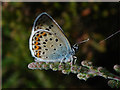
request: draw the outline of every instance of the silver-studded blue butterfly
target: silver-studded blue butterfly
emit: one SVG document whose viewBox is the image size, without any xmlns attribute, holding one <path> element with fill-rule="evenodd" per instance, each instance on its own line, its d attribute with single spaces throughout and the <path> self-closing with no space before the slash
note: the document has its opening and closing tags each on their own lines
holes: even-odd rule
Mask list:
<svg viewBox="0 0 120 90">
<path fill-rule="evenodd" d="M 50 16 L 45 12 L 43 13 L 41 13 L 35 20 L 33 26 L 31 35 L 29 41 L 29 47 L 32 55 L 35 59 L 35 61 L 40 62 L 40 61 L 47 62 L 67 62 L 71 61 L 72 63 L 74 56 L 73 56 L 75 53 L 75 49 L 79 48 L 77 47 L 79 46 L 74 46 L 74 48 L 71 48 L 71 46 L 63 31 L 53 18 Z"/>
</svg>

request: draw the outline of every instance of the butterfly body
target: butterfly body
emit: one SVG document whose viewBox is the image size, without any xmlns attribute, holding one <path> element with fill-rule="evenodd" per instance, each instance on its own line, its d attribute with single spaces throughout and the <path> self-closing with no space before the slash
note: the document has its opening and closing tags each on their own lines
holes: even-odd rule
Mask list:
<svg viewBox="0 0 120 90">
<path fill-rule="evenodd" d="M 65 62 L 72 61 L 73 59 L 74 50 L 72 49 L 70 44 L 65 35 L 63 32 L 63 31 L 60 27 L 51 16 L 50 17 L 47 13 L 43 13 L 39 15 L 36 19 L 34 23 L 31 35 L 29 41 L 29 47 L 32 55 L 35 59 L 35 61 L 40 62 L 38 61 L 51 62 Z"/>
</svg>

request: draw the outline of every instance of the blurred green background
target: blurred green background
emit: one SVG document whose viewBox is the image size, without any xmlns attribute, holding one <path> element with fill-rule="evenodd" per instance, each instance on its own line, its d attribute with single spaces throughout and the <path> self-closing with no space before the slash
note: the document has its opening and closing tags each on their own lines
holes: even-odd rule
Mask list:
<svg viewBox="0 0 120 90">
<path fill-rule="evenodd" d="M 87 42 L 83 44 L 79 45 L 79 50 L 77 54 L 75 55 L 78 57 L 77 64 L 81 65 L 80 64 L 81 61 L 84 60 L 92 61 L 94 65 L 98 66 L 102 66 L 114 73 L 115 73 L 113 69 L 112 69 L 114 64 L 120 64 L 119 60 L 120 60 L 119 56 L 120 54 L 120 34 L 118 34 L 101 44 L 99 44 L 99 42 L 115 32 L 119 30 L 119 22 L 120 18 L 117 17 L 120 16 L 120 7 L 119 3 L 89 3 L 81 2 L 83 3 L 67 2 L 62 3 L 54 2 L 48 2 L 50 3 L 44 2 L 28 2 L 25 3 L 21 2 L 5 2 L 7 3 L 2 3 L 2 88 L 54 88 L 52 87 L 59 88 L 110 88 L 107 84 L 107 80 L 101 77 L 97 77 L 88 79 L 87 81 L 79 80 L 76 75 L 73 74 L 65 75 L 60 72 L 57 71 L 55 72 L 51 70 L 32 70 L 28 69 L 27 65 L 32 62 L 34 61 L 34 59 L 31 54 L 29 48 L 29 39 L 31 32 L 33 23 L 35 19 L 40 13 L 45 12 L 46 12 L 53 17 L 56 21 L 62 28 L 69 40 L 72 46 L 75 43 L 89 38 L 91 39 Z"/>
</svg>

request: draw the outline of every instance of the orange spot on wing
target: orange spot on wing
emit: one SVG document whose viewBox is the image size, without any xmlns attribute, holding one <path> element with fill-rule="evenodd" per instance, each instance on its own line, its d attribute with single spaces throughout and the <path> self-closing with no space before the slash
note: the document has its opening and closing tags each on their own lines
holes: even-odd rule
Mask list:
<svg viewBox="0 0 120 90">
<path fill-rule="evenodd" d="M 41 53 L 37 53 L 37 56 L 41 55 L 39 54 Z"/>
<path fill-rule="evenodd" d="M 36 41 L 38 41 L 38 38 L 36 38 Z"/>
<path fill-rule="evenodd" d="M 42 36 L 40 35 L 39 33 L 38 37 Z"/>
<path fill-rule="evenodd" d="M 37 45 L 39 43 L 37 42 L 34 44 Z"/>
<path fill-rule="evenodd" d="M 37 56 L 38 57 L 40 58 L 41 56 L 40 55 L 40 51 L 38 51 Z"/>
<path fill-rule="evenodd" d="M 44 31 L 42 35 L 44 36 L 46 33 Z"/>
<path fill-rule="evenodd" d="M 35 50 L 38 50 L 39 48 L 39 46 L 36 46 Z"/>
</svg>

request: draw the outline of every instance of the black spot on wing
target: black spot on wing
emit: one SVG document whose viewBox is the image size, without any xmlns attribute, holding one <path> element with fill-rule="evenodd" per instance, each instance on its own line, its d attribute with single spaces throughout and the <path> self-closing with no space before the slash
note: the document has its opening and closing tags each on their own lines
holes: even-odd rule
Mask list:
<svg viewBox="0 0 120 90">
<path fill-rule="evenodd" d="M 51 29 L 51 26 L 49 26 L 49 29 Z"/>
<path fill-rule="evenodd" d="M 56 42 L 58 42 L 58 39 L 55 39 Z"/>
<path fill-rule="evenodd" d="M 58 44 L 61 46 L 62 46 L 62 44 Z"/>
<path fill-rule="evenodd" d="M 44 49 L 47 51 L 48 51 L 48 49 Z"/>
<path fill-rule="evenodd" d="M 46 47 L 46 45 L 43 45 L 43 47 Z"/>
<path fill-rule="evenodd" d="M 50 41 L 52 41 L 52 38 L 50 38 Z"/>
<path fill-rule="evenodd" d="M 53 47 L 53 45 L 50 46 Z"/>
<path fill-rule="evenodd" d="M 49 29 L 47 28 L 45 29 L 49 31 Z"/>
<path fill-rule="evenodd" d="M 53 27 L 53 25 L 50 26 Z"/>
<path fill-rule="evenodd" d="M 43 44 L 46 44 L 46 42 L 43 42 Z"/>
<path fill-rule="evenodd" d="M 43 32 L 40 33 L 43 34 Z"/>
<path fill-rule="evenodd" d="M 45 54 L 45 52 L 41 53 L 44 54 Z"/>
<path fill-rule="evenodd" d="M 49 40 L 45 39 L 46 42 Z"/>
</svg>

